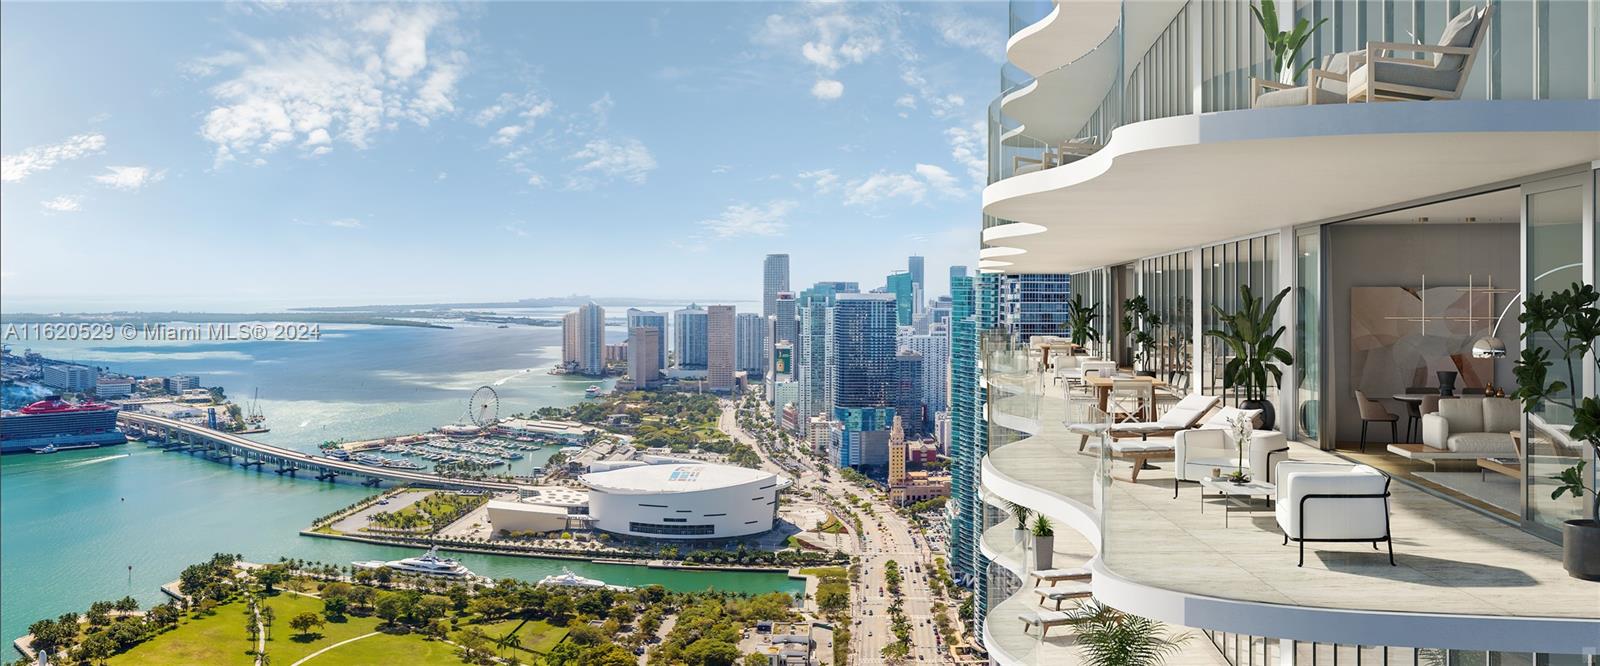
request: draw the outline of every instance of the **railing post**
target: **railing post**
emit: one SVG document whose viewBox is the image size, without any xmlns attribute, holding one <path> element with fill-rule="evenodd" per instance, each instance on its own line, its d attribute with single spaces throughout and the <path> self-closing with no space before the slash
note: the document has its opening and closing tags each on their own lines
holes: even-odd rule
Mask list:
<svg viewBox="0 0 1600 666">
<path fill-rule="evenodd" d="M 1278 640 L 1279 662 L 1278 666 L 1296 666 L 1297 650 L 1297 644 L 1293 639 L 1281 638 Z"/>
</svg>

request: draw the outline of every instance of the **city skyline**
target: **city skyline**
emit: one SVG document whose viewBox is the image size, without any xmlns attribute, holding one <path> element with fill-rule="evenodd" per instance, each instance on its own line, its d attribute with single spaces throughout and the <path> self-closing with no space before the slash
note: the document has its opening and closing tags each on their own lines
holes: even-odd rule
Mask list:
<svg viewBox="0 0 1600 666">
<path fill-rule="evenodd" d="M 976 5 L 839 5 L 745 4 L 647 6 L 619 17 L 604 6 L 529 3 L 470 6 L 171 6 L 158 15 L 135 6 L 5 5 L 5 53 L 3 250 L 6 310 L 238 309 L 510 299 L 579 292 L 742 301 L 759 293 L 748 280 L 765 252 L 787 252 L 795 260 L 794 284 L 850 279 L 873 285 L 915 253 L 934 268 L 976 261 L 966 226 L 983 180 L 982 105 L 999 62 L 1005 16 Z M 112 282 L 56 270 L 48 257 L 77 251 L 88 236 L 118 249 L 96 257 L 130 264 L 183 247 L 184 263 L 227 289 L 181 289 L 144 270 Z M 597 51 L 552 26 L 593 24 L 604 19 L 624 49 Z M 573 53 L 587 53 L 582 69 L 562 66 Z M 48 76 L 26 64 L 52 61 Z M 297 256 L 294 267 L 274 265 L 281 256 Z"/>
</svg>

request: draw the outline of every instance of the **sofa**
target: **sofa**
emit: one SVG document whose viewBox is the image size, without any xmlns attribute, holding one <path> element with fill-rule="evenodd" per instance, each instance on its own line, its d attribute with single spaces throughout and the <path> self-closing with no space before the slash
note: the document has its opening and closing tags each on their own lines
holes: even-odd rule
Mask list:
<svg viewBox="0 0 1600 666">
<path fill-rule="evenodd" d="M 1174 435 L 1174 498 L 1178 496 L 1179 484 L 1183 481 L 1199 482 L 1203 477 L 1211 476 L 1214 469 L 1229 473 L 1238 468 L 1239 455 L 1226 428 L 1203 428 L 1179 432 Z M 1274 465 L 1285 460 L 1289 449 L 1286 435 L 1277 431 L 1256 430 L 1252 434 L 1245 461 L 1250 478 L 1272 483 L 1275 479 Z"/>
<path fill-rule="evenodd" d="M 1306 542 L 1371 542 L 1375 550 L 1379 542 L 1388 542 L 1390 564 L 1395 565 L 1389 519 L 1390 477 L 1370 466 L 1286 461 L 1276 465 L 1275 519 L 1284 534 L 1284 544 L 1295 540 L 1299 545 L 1299 567 L 1304 564 Z"/>
<path fill-rule="evenodd" d="M 1508 398 L 1460 397 L 1440 399 L 1438 412 L 1422 415 L 1422 437 L 1425 447 L 1436 452 L 1448 452 L 1466 457 L 1516 456 L 1517 452 L 1511 432 L 1521 429 L 1521 405 L 1516 401 Z"/>
</svg>

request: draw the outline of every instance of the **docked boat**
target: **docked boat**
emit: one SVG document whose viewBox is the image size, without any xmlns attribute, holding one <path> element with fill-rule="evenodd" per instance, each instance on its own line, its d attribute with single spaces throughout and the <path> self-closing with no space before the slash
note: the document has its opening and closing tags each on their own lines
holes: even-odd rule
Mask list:
<svg viewBox="0 0 1600 666">
<path fill-rule="evenodd" d="M 351 564 L 357 568 L 374 570 L 385 568 L 401 572 L 457 578 L 482 579 L 456 560 L 438 555 L 437 546 L 430 547 L 425 554 L 415 557 L 392 561 L 356 561 Z"/>
<path fill-rule="evenodd" d="M 601 388 L 597 385 L 592 385 L 586 389 L 585 393 L 587 398 L 594 398 L 598 396 L 601 392 Z"/>
<path fill-rule="evenodd" d="M 562 573 L 549 575 L 539 580 L 538 585 L 543 585 L 597 589 L 606 588 L 622 591 L 633 589 L 625 586 L 611 585 L 601 580 L 580 576 L 563 567 Z"/>
<path fill-rule="evenodd" d="M 44 446 L 31 449 L 32 452 L 38 454 L 50 454 L 55 453 L 59 450 L 54 444 L 47 444 Z"/>
<path fill-rule="evenodd" d="M 332 449 L 327 452 L 327 457 L 334 460 L 343 461 L 347 461 L 351 459 L 349 452 L 343 449 Z"/>
</svg>

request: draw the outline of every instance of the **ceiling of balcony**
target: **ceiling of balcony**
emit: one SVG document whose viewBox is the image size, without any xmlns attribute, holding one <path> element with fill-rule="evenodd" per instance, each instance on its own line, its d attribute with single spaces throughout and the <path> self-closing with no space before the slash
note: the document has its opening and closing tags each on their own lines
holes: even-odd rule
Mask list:
<svg viewBox="0 0 1600 666">
<path fill-rule="evenodd" d="M 1121 0 L 1064 0 L 1044 19 L 1019 31 L 1008 40 L 1007 55 L 1010 61 L 1029 75 L 1035 77 L 1078 59 L 1103 41 L 1116 27 L 1121 15 Z"/>
<path fill-rule="evenodd" d="M 1028 223 L 1027 227 L 996 226 L 984 231 L 986 245 L 1025 250 L 1005 257 L 1007 273 L 1067 272 L 1125 261 L 1289 225 L 1346 217 L 1466 189 L 1600 160 L 1600 100 L 1566 102 L 1468 102 L 1360 104 L 1234 112 L 1170 118 L 1122 127 L 1104 150 L 1078 162 L 1001 181 L 984 189 L 985 215 Z"/>
</svg>

